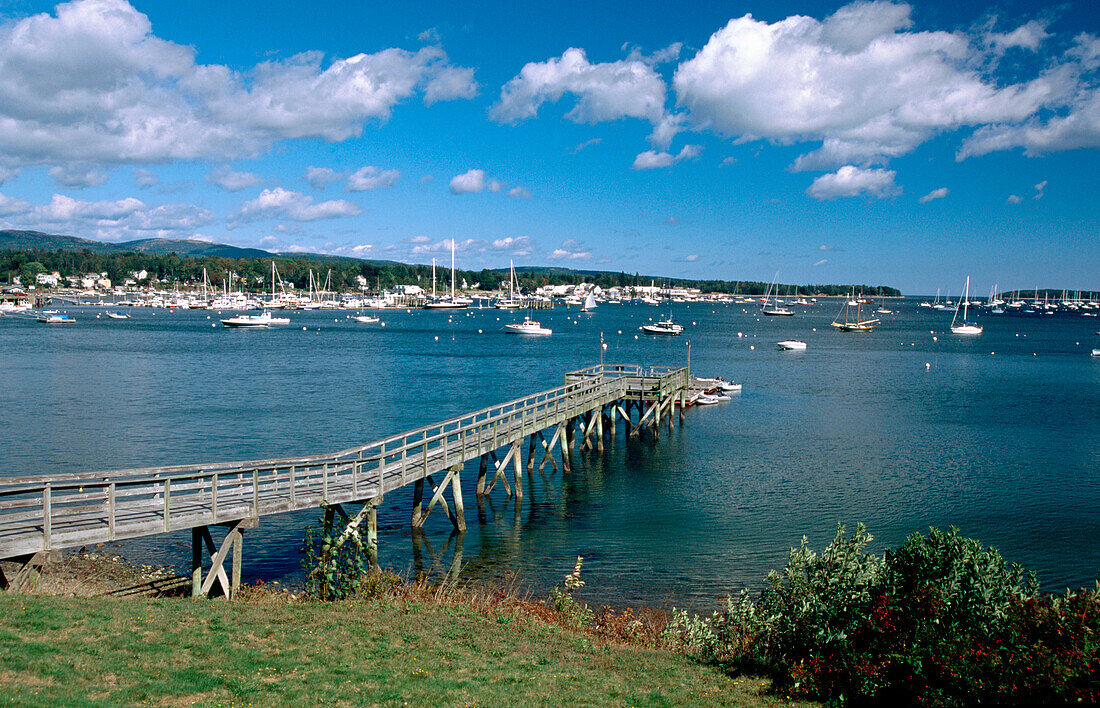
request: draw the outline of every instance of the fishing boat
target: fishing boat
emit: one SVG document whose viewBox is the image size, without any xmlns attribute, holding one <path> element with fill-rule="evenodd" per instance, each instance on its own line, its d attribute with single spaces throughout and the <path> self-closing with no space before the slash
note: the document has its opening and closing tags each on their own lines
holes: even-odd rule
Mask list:
<svg viewBox="0 0 1100 708">
<path fill-rule="evenodd" d="M 37 322 L 48 324 L 68 324 L 77 322 L 75 318 L 66 314 L 59 314 L 55 312 L 50 314 L 44 312 L 37 317 Z"/>
<path fill-rule="evenodd" d="M 847 299 L 842 309 L 843 321 L 840 320 L 841 314 L 840 312 L 831 324 L 833 327 L 846 332 L 871 332 L 881 322 L 877 319 L 873 319 L 863 320 L 861 314 L 861 300 L 857 299 Z M 855 319 L 850 318 L 850 312 L 854 306 L 855 312 Z"/>
<path fill-rule="evenodd" d="M 130 315 L 125 313 L 119 312 L 106 311 L 105 314 L 108 318 L 117 320 L 128 319 L 131 317 Z"/>
<path fill-rule="evenodd" d="M 654 323 L 643 325 L 640 328 L 644 333 L 654 335 L 678 335 L 682 334 L 684 327 L 672 320 L 670 314 L 669 318 L 665 320 L 660 320 Z"/>
<path fill-rule="evenodd" d="M 253 315 L 245 314 L 219 320 L 224 326 L 234 328 L 258 328 L 273 325 L 289 324 L 289 318 L 273 317 L 269 311 L 265 311 L 259 315 Z"/>
<path fill-rule="evenodd" d="M 452 237 L 451 242 L 451 293 L 449 297 L 443 299 L 430 301 L 425 304 L 424 309 L 441 310 L 466 309 L 472 301 L 468 298 L 460 298 L 456 297 L 455 284 L 455 241 Z"/>
<path fill-rule="evenodd" d="M 548 335 L 552 334 L 552 330 L 548 328 L 542 327 L 541 323 L 531 319 L 528 315 L 522 323 L 510 323 L 505 325 L 504 331 L 508 333 L 531 335 Z"/>
<path fill-rule="evenodd" d="M 802 351 L 806 350 L 807 346 L 805 342 L 798 340 L 784 340 L 776 343 L 780 350 L 794 351 Z"/>
<path fill-rule="evenodd" d="M 781 303 L 778 298 L 776 283 L 779 271 L 778 270 L 772 283 L 766 291 L 761 312 L 767 316 L 793 316 L 794 312 L 784 307 L 780 307 Z M 768 309 L 769 303 L 773 308 Z"/>
<path fill-rule="evenodd" d="M 959 310 L 959 306 L 956 305 L 955 312 L 950 329 L 954 334 L 971 335 L 978 335 L 982 333 L 983 327 L 975 323 L 968 321 L 967 317 L 968 313 L 969 276 L 967 275 L 963 299 L 960 301 L 963 308 L 963 317 L 961 322 L 957 325 Z"/>
</svg>

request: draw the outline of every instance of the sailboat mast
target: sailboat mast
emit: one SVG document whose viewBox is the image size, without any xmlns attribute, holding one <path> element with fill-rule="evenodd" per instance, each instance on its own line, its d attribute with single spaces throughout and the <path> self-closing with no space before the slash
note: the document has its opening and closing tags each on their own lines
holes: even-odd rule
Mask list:
<svg viewBox="0 0 1100 708">
<path fill-rule="evenodd" d="M 451 296 L 452 302 L 455 298 L 455 241 L 452 236 L 451 261 Z"/>
<path fill-rule="evenodd" d="M 436 296 L 436 260 L 433 256 L 432 263 L 432 294 L 433 300 Z"/>
</svg>

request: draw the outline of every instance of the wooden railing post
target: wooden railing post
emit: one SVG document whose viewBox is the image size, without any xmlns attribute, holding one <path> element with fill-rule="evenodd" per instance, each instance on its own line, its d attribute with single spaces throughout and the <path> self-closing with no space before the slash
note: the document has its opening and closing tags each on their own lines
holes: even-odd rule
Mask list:
<svg viewBox="0 0 1100 708">
<path fill-rule="evenodd" d="M 50 482 L 46 482 L 43 488 L 43 545 L 46 550 L 51 549 L 52 523 L 52 490 Z"/>
<path fill-rule="evenodd" d="M 116 482 L 111 482 L 108 487 L 108 541 L 114 541 L 115 512 Z"/>
<path fill-rule="evenodd" d="M 170 530 L 170 479 L 165 478 L 164 483 L 163 497 L 164 505 L 164 529 L 166 532 Z"/>
<path fill-rule="evenodd" d="M 253 481 L 253 516 L 257 518 L 259 517 L 258 499 L 259 499 L 259 472 L 258 468 L 254 468 L 252 473 Z"/>
<path fill-rule="evenodd" d="M 216 522 L 218 514 L 218 473 L 213 473 L 211 477 L 211 502 L 212 520 Z"/>
</svg>

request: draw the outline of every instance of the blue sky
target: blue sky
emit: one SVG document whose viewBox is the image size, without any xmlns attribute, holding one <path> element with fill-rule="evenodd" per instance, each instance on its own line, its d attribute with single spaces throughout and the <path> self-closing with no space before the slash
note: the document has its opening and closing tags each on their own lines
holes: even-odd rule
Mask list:
<svg viewBox="0 0 1100 708">
<path fill-rule="evenodd" d="M 958 290 L 968 273 L 976 290 L 1049 287 L 1100 290 L 1100 160 L 1100 17 L 1094 2 L 1038 3 L 745 2 L 619 3 L 420 3 L 408 8 L 329 2 L 214 3 L 83 0 L 62 5 L 16 0 L 0 5 L 0 225 L 117 241 L 151 237 L 194 238 L 281 251 L 304 250 L 427 263 L 448 260 L 450 239 L 456 239 L 460 266 L 472 268 L 538 264 L 704 278 L 770 280 L 777 269 L 785 283 L 890 283 L 909 293 Z"/>
</svg>

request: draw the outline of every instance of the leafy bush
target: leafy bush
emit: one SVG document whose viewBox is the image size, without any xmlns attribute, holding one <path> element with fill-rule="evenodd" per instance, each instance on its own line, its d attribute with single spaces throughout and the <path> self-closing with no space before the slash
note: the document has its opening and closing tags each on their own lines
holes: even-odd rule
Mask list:
<svg viewBox="0 0 1100 708">
<path fill-rule="evenodd" d="M 765 670 L 772 674 L 776 685 L 791 695 L 848 702 L 946 705 L 1093 702 L 1100 700 L 1100 639 L 1100 589 L 1053 598 L 1037 596 L 1037 578 L 977 541 L 959 536 L 958 529 L 911 535 L 903 545 L 879 558 L 865 551 L 872 538 L 860 524 L 850 539 L 840 526 L 835 540 L 818 556 L 805 542 L 792 551 L 783 573 L 773 572 L 755 603 L 744 591 L 735 602 L 731 597 L 725 610 L 705 620 L 676 611 L 668 631 L 683 649 L 700 660 L 737 670 Z"/>
<path fill-rule="evenodd" d="M 319 519 L 320 529 L 310 526 L 306 527 L 302 549 L 303 556 L 301 564 L 306 573 L 304 586 L 306 594 L 316 599 L 327 601 L 343 599 L 357 594 L 368 577 L 368 564 L 365 541 L 355 528 L 345 533 L 335 533 L 331 524 L 326 524 L 323 517 Z"/>
</svg>

